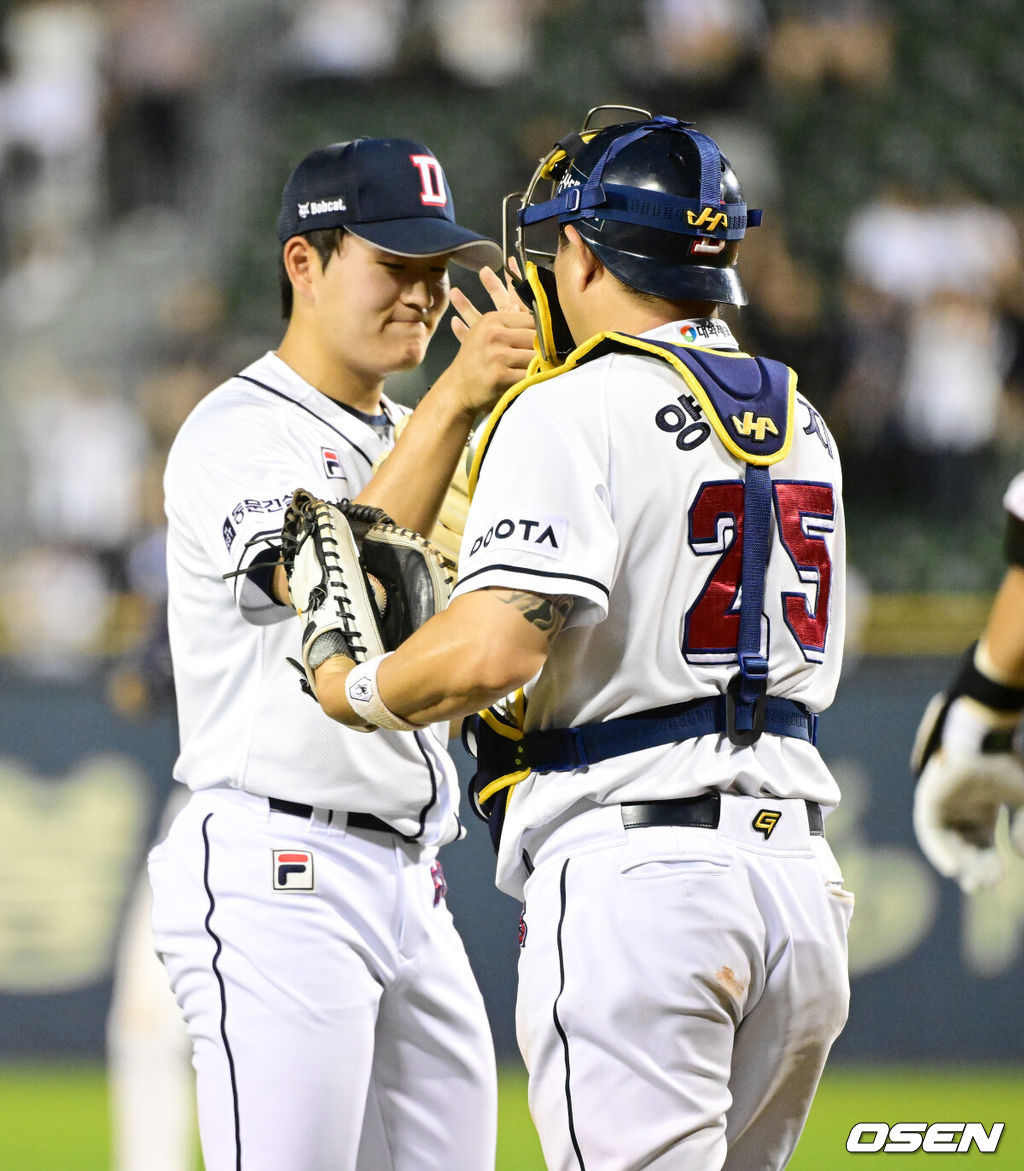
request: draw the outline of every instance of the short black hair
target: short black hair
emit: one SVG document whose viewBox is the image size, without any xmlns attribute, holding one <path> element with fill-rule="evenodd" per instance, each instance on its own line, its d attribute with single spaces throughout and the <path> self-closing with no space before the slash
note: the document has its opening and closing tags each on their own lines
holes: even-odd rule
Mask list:
<svg viewBox="0 0 1024 1171">
<path fill-rule="evenodd" d="M 342 226 L 314 230 L 302 235 L 316 251 L 325 269 L 330 259 L 340 248 L 346 229 Z M 282 318 L 286 321 L 290 320 L 293 308 L 293 288 L 283 261 L 283 245 L 278 257 L 279 288 L 281 300 Z"/>
<path fill-rule="evenodd" d="M 716 303 L 712 301 L 686 300 L 672 300 L 658 294 L 646 292 L 630 285 L 619 277 L 612 273 L 631 299 L 652 309 L 659 310 L 666 304 L 678 306 L 681 317 L 709 317 L 714 315 Z M 560 248 L 567 246 L 568 241 L 563 225 L 559 225 L 558 239 Z M 588 241 L 581 236 L 584 244 L 588 246 Z"/>
</svg>

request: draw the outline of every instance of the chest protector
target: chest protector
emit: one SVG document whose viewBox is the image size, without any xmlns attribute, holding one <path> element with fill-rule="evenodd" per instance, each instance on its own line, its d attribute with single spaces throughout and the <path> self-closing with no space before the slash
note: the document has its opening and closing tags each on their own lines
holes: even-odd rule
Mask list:
<svg viewBox="0 0 1024 1171">
<path fill-rule="evenodd" d="M 803 716 L 779 707 L 789 702 L 767 698 L 768 658 L 762 643 L 762 616 L 765 582 L 771 542 L 772 492 L 769 467 L 785 458 L 791 448 L 795 407 L 796 374 L 781 362 L 736 352 L 652 340 L 611 332 L 599 334 L 572 352 L 563 365 L 528 377 L 510 389 L 497 404 L 481 434 L 469 478 L 471 496 L 491 440 L 505 413 L 526 389 L 611 352 L 644 353 L 668 362 L 678 373 L 703 416 L 729 454 L 744 464 L 743 516 L 736 518 L 742 557 L 737 671 L 724 695 L 592 725 L 594 743 L 601 742 L 601 758 L 716 730 L 725 732 L 732 743 L 742 746 L 754 743 L 764 731 L 807 738 Z M 573 767 L 574 760 L 545 759 L 541 746 L 552 741 L 551 731 L 524 733 L 524 699 L 519 691 L 505 711 L 497 706 L 465 719 L 463 740 L 478 764 L 469 788 L 476 811 L 488 821 L 495 847 L 513 787 L 532 772 Z M 577 743 L 588 736 L 587 726 L 570 730 Z M 640 744 L 635 730 L 642 724 L 647 730 Z M 695 704 L 707 709 L 700 719 L 695 718 Z"/>
</svg>

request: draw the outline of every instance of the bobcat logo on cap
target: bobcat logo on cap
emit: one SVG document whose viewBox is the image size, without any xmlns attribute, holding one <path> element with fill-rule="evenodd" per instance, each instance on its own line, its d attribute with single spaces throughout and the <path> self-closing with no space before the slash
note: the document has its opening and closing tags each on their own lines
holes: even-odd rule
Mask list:
<svg viewBox="0 0 1024 1171">
<path fill-rule="evenodd" d="M 343 196 L 335 199 L 297 203 L 297 212 L 299 219 L 304 219 L 312 215 L 316 215 L 347 210 L 347 205 Z"/>
</svg>

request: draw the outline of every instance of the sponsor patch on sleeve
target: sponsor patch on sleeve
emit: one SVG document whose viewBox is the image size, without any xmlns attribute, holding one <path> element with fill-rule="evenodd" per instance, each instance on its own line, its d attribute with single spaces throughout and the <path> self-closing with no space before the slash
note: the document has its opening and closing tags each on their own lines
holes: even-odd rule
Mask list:
<svg viewBox="0 0 1024 1171">
<path fill-rule="evenodd" d="M 472 557 L 485 549 L 495 548 L 525 552 L 553 559 L 561 559 L 564 555 L 568 531 L 568 521 L 566 517 L 537 514 L 525 517 L 509 516 L 499 517 L 492 521 L 484 532 L 473 540 L 468 555 Z"/>
</svg>

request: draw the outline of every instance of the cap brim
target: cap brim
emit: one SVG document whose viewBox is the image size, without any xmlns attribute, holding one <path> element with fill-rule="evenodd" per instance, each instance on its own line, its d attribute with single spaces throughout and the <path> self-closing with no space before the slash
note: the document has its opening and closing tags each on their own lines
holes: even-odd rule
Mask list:
<svg viewBox="0 0 1024 1171">
<path fill-rule="evenodd" d="M 443 218 L 413 218 L 402 220 L 390 220 L 367 224 L 346 225 L 346 231 L 385 251 L 401 256 L 420 257 L 449 254 L 453 262 L 475 271 L 488 264 L 497 271 L 503 264 L 502 250 L 497 243 Z"/>
</svg>

